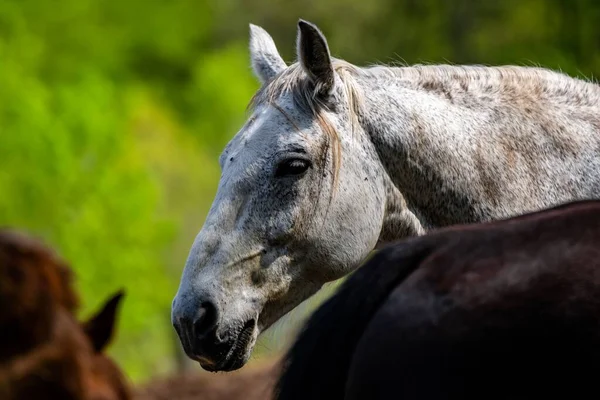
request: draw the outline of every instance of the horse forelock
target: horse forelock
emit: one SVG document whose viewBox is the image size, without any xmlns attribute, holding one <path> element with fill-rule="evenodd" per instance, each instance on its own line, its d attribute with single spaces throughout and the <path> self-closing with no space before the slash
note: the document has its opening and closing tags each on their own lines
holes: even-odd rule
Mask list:
<svg viewBox="0 0 600 400">
<path fill-rule="evenodd" d="M 333 198 L 337 187 L 341 162 L 341 148 L 340 133 L 331 119 L 327 116 L 326 112 L 329 108 L 328 103 L 318 94 L 318 90 L 298 63 L 294 63 L 263 85 L 252 98 L 248 106 L 248 110 L 253 110 L 258 106 L 264 104 L 271 105 L 286 117 L 295 128 L 299 130 L 298 125 L 286 111 L 278 105 L 278 101 L 282 96 L 290 95 L 295 106 L 306 114 L 313 118 L 324 133 L 327 139 L 320 162 L 324 165 L 330 148 L 333 166 L 331 171 L 332 187 L 329 202 L 330 204 Z M 363 99 L 363 94 L 355 78 L 362 70 L 342 60 L 333 59 L 333 67 L 340 79 L 342 89 L 348 103 L 349 118 L 353 133 L 358 126 L 358 116 L 360 112 Z"/>
</svg>

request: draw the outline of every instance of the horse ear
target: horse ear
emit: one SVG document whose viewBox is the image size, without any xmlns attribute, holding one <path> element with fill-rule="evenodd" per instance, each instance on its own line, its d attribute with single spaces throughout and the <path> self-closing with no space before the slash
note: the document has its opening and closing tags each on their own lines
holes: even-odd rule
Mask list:
<svg viewBox="0 0 600 400">
<path fill-rule="evenodd" d="M 97 352 L 101 352 L 111 340 L 113 335 L 118 307 L 124 295 L 124 290 L 119 290 L 105 303 L 101 309 L 84 324 L 84 330 L 91 341 L 95 351 Z"/>
<path fill-rule="evenodd" d="M 299 61 L 304 70 L 315 84 L 317 92 L 323 94 L 329 94 L 333 88 L 334 84 L 334 71 L 327 42 L 325 37 L 317 27 L 313 24 L 303 20 L 299 20 L 298 25 L 297 50 Z"/>
<path fill-rule="evenodd" d="M 256 25 L 250 24 L 250 51 L 252 66 L 255 74 L 263 84 L 272 78 L 287 67 L 280 55 L 272 38 L 264 29 Z"/>
</svg>

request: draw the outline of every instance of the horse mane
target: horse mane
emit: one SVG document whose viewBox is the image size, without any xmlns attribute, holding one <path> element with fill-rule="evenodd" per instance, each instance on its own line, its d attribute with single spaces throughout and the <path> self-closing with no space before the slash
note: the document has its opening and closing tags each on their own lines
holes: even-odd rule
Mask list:
<svg viewBox="0 0 600 400">
<path fill-rule="evenodd" d="M 496 93 L 502 93 L 518 98 L 528 97 L 550 99 L 566 104 L 595 107 L 600 100 L 600 87 L 596 82 L 577 78 L 545 68 L 508 65 L 503 66 L 457 65 L 418 65 L 398 67 L 373 66 L 362 71 L 373 76 L 381 76 L 399 79 L 412 88 L 440 93 L 446 95 L 450 92 L 473 92 L 488 95 Z"/>
<path fill-rule="evenodd" d="M 340 59 L 332 59 L 333 67 L 339 78 L 349 102 L 352 121 L 356 121 L 362 110 L 365 95 L 359 83 L 359 78 L 384 78 L 399 79 L 409 86 L 429 91 L 438 91 L 442 86 L 448 90 L 452 88 L 465 91 L 479 91 L 483 92 L 510 91 L 525 93 L 535 96 L 544 96 L 548 98 L 559 99 L 579 105 L 596 106 L 600 99 L 600 86 L 592 80 L 584 80 L 545 68 L 509 65 L 501 66 L 459 65 L 428 65 L 418 64 L 398 67 L 381 65 L 375 65 L 364 68 L 359 67 Z M 291 95 L 296 106 L 305 112 L 315 117 L 326 133 L 337 135 L 330 121 L 321 120 L 322 111 L 328 108 L 327 102 L 318 95 L 313 85 L 299 63 L 294 63 L 263 85 L 251 99 L 248 108 L 253 109 L 260 104 L 268 104 L 276 106 L 279 98 L 284 95 Z"/>
</svg>

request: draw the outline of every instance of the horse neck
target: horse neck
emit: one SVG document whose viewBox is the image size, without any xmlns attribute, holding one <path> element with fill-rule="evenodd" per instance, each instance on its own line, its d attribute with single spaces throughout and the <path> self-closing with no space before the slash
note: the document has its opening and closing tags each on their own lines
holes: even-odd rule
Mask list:
<svg viewBox="0 0 600 400">
<path fill-rule="evenodd" d="M 433 66 L 427 67 L 387 68 L 379 67 L 362 70 L 357 76 L 357 84 L 363 92 L 360 122 L 373 144 L 391 180 L 424 224 L 431 227 L 503 218 L 549 206 L 553 204 L 598 195 L 594 179 L 600 179 L 600 173 L 593 172 L 594 178 L 580 179 L 595 170 L 596 156 L 590 143 L 598 145 L 600 86 L 547 70 L 521 67 L 467 67 Z M 555 187 L 546 184 L 552 181 L 565 182 Z M 539 144 L 549 141 L 554 145 L 544 147 Z"/>
<path fill-rule="evenodd" d="M 448 107 L 447 102 L 440 94 L 420 89 L 410 81 L 397 75 L 391 71 L 371 72 L 358 82 L 364 94 L 362 108 L 359 118 L 360 124 L 367 133 L 376 150 L 390 180 L 412 210 L 426 227 L 431 227 L 465 221 L 468 217 L 457 214 L 457 220 L 439 215 L 432 215 L 432 210 L 422 206 L 427 203 L 444 202 L 443 196 L 439 193 L 432 193 L 432 186 L 443 187 L 448 181 L 453 183 L 452 191 L 458 191 L 457 196 L 466 196 L 471 178 L 469 169 L 462 170 L 460 174 L 454 174 L 457 170 L 442 167 L 461 164 L 462 148 L 467 147 L 470 139 L 465 133 L 471 128 L 466 125 L 474 123 L 468 115 L 462 115 L 455 109 Z"/>
</svg>

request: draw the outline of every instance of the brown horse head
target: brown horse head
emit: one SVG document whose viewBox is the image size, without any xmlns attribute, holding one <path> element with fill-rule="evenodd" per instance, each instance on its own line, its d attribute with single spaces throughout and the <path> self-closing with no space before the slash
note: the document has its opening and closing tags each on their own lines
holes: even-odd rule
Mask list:
<svg viewBox="0 0 600 400">
<path fill-rule="evenodd" d="M 112 337 L 118 306 L 123 296 L 122 290 L 112 296 L 97 313 L 84 323 L 79 323 L 74 314 L 79 301 L 72 287 L 72 273 L 69 267 L 50 250 L 40 243 L 19 233 L 3 230 L 0 234 L 0 398 L 9 400 L 24 399 L 122 400 L 130 399 L 129 389 L 125 378 L 117 366 L 104 352 Z"/>
<path fill-rule="evenodd" d="M 118 307 L 121 300 L 124 295 L 124 291 L 119 291 L 110 298 L 104 305 L 99 312 L 92 317 L 82 326 L 85 337 L 91 346 L 92 352 L 87 355 L 88 360 L 90 361 L 89 368 L 84 369 L 84 381 L 86 385 L 87 396 L 84 399 L 97 400 L 125 400 L 131 397 L 126 379 L 117 365 L 111 358 L 104 354 L 105 349 L 111 341 L 114 333 L 115 323 Z"/>
<path fill-rule="evenodd" d="M 123 294 L 120 292 L 113 296 L 97 314 L 84 324 L 78 323 L 69 312 L 61 309 L 55 314 L 49 340 L 32 351 L 16 357 L 10 362 L 5 364 L 0 373 L 0 392 L 2 398 L 13 399 L 30 399 L 53 398 L 80 400 L 125 400 L 130 398 L 128 386 L 121 372 L 114 362 L 103 353 L 112 336 L 117 307 Z"/>
</svg>

